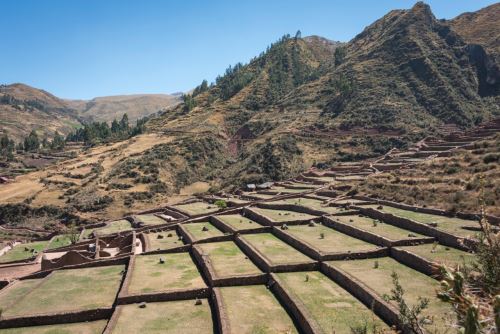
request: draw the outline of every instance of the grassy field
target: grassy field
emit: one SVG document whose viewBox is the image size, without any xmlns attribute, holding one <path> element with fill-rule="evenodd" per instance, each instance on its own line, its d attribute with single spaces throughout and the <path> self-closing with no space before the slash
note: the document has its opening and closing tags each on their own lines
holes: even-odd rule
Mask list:
<svg viewBox="0 0 500 334">
<path fill-rule="evenodd" d="M 243 252 L 238 247 L 233 241 L 223 242 L 199 244 L 198 247 L 202 250 L 202 254 L 207 256 L 210 263 L 216 274 L 217 278 L 223 278 L 244 275 L 259 274 L 261 272 Z"/>
<path fill-rule="evenodd" d="M 167 223 L 168 222 L 154 215 L 150 214 L 145 214 L 143 215 L 138 215 L 134 216 L 136 219 L 145 225 L 149 226 L 152 225 L 158 225 Z"/>
<path fill-rule="evenodd" d="M 256 198 L 263 199 L 269 199 L 275 197 L 275 195 L 268 194 L 256 193 L 243 193 L 243 195 L 251 196 Z"/>
<path fill-rule="evenodd" d="M 174 248 L 180 246 L 184 244 L 179 238 L 178 233 L 174 230 L 169 230 L 161 232 L 153 233 L 146 233 L 145 236 L 149 241 L 151 249 L 149 250 L 164 250 Z M 161 235 L 164 238 L 157 238 Z M 171 237 L 167 236 L 171 234 Z"/>
<path fill-rule="evenodd" d="M 479 223 L 475 221 L 430 214 L 416 212 L 397 208 L 385 205 L 379 211 L 392 214 L 400 217 L 410 219 L 421 223 L 428 224 L 436 223 L 438 228 L 442 230 L 458 236 L 464 237 L 473 236 L 477 233 L 473 231 L 463 229 L 462 226 L 479 228 Z M 366 207 L 377 209 L 380 205 L 367 205 Z"/>
<path fill-rule="evenodd" d="M 48 249 L 52 249 L 66 246 L 71 245 L 71 236 L 66 234 L 62 235 L 58 235 L 52 238 L 47 248 Z"/>
<path fill-rule="evenodd" d="M 38 286 L 5 310 L 4 316 L 21 316 L 32 315 L 42 313 L 53 313 L 78 310 L 86 310 L 104 307 L 110 307 L 113 303 L 121 282 L 124 265 L 118 265 L 116 266 L 110 266 L 80 269 L 62 270 L 55 271 L 49 276 Z"/>
<path fill-rule="evenodd" d="M 23 244 L 19 244 L 0 257 L 0 263 L 5 263 L 5 262 L 25 260 L 37 255 L 31 250 L 33 250 L 38 253 L 42 251 L 46 248 L 50 241 L 37 241 L 35 242 L 27 243 Z"/>
<path fill-rule="evenodd" d="M 292 211 L 282 210 L 277 210 L 262 208 L 252 207 L 251 209 L 256 212 L 265 216 L 276 222 L 283 222 L 299 220 L 306 220 L 310 219 L 311 220 L 317 218 L 317 216 L 309 215 L 309 214 Z"/>
<path fill-rule="evenodd" d="M 133 229 L 131 224 L 128 220 L 123 219 L 119 220 L 113 221 L 107 224 L 106 226 L 94 229 L 88 230 L 87 229 L 84 231 L 83 238 L 87 238 L 93 231 L 95 236 L 100 236 L 121 232 L 128 231 Z"/>
<path fill-rule="evenodd" d="M 402 240 L 413 239 L 417 237 L 419 238 L 424 236 L 417 233 L 400 228 L 383 222 L 379 220 L 364 216 L 360 217 L 357 215 L 351 215 L 347 216 L 343 216 L 335 217 L 334 219 L 339 221 L 342 223 L 350 225 L 381 236 L 394 241 L 398 240 Z"/>
<path fill-rule="evenodd" d="M 220 236 L 224 235 L 224 233 L 208 222 L 200 222 L 198 223 L 193 223 L 183 224 L 182 227 L 191 234 L 194 239 L 193 241 L 197 241 L 213 237 Z M 206 229 L 204 232 L 204 228 Z"/>
<path fill-rule="evenodd" d="M 133 304 L 120 306 L 120 315 L 115 327 L 112 332 L 117 334 L 126 333 L 170 333 L 189 334 L 193 333 L 208 334 L 213 334 L 213 328 L 212 317 L 209 304 L 206 299 L 202 299 L 202 305 L 195 305 L 195 300 L 189 300 L 147 303 L 146 308 L 139 308 L 137 304 Z"/>
<path fill-rule="evenodd" d="M 313 260 L 282 241 L 270 233 L 260 233 L 258 234 L 252 234 L 242 235 L 241 238 L 250 244 L 263 256 L 268 259 L 271 264 L 275 265 L 299 262 L 308 262 Z"/>
<path fill-rule="evenodd" d="M 333 261 L 328 263 L 352 275 L 361 281 L 386 300 L 390 296 L 393 287 L 391 275 L 393 271 L 398 274 L 400 283 L 405 292 L 404 297 L 411 305 L 415 305 L 419 297 L 428 298 L 430 302 L 428 308 L 424 311 L 424 315 L 428 316 L 433 323 L 428 325 L 427 329 L 431 330 L 437 327 L 440 331 L 446 329 L 446 325 L 447 321 L 452 319 L 453 311 L 451 305 L 439 300 L 436 296 L 435 290 L 439 288 L 439 282 L 388 257 L 384 258 L 346 261 Z M 375 263 L 379 265 L 375 269 Z"/>
<path fill-rule="evenodd" d="M 400 247 L 403 249 L 413 253 L 434 262 L 437 262 L 449 266 L 454 267 L 457 265 L 463 265 L 465 261 L 465 263 L 470 263 L 474 261 L 476 255 L 449 247 L 437 244 L 424 244 L 422 245 Z"/>
<path fill-rule="evenodd" d="M 172 254 L 142 255 L 135 257 L 135 265 L 132 269 L 132 274 L 128 290 L 129 294 L 136 294 L 158 292 L 166 292 L 174 290 L 185 289 L 204 288 L 206 286 L 200 274 L 189 253 L 174 253 Z M 160 263 L 160 258 L 164 259 L 165 263 Z"/>
<path fill-rule="evenodd" d="M 311 190 L 312 189 L 306 188 L 301 189 L 295 188 L 287 188 L 280 186 L 276 186 L 269 189 L 269 190 L 273 192 L 288 193 L 300 193 Z"/>
<path fill-rule="evenodd" d="M 351 198 L 349 199 L 344 199 L 333 202 L 336 204 L 342 204 L 340 205 L 349 204 L 354 204 L 354 205 L 366 202 L 365 200 L 360 200 Z"/>
<path fill-rule="evenodd" d="M 32 290 L 35 286 L 42 281 L 39 279 L 28 279 L 26 280 L 18 281 L 8 288 L 0 290 L 0 304 L 2 309 L 6 309 L 16 302 Z"/>
<path fill-rule="evenodd" d="M 193 215 L 204 214 L 209 214 L 218 211 L 219 209 L 216 205 L 203 202 L 192 202 L 194 203 L 175 205 L 174 207 L 179 210 L 186 213 L 191 216 Z"/>
<path fill-rule="evenodd" d="M 215 216 L 219 219 L 236 230 L 238 231 L 242 230 L 255 229 L 253 228 L 263 227 L 259 223 L 255 222 L 250 219 L 246 217 L 244 217 L 238 214 L 232 214 L 228 215 L 225 215 Z"/>
<path fill-rule="evenodd" d="M 292 321 L 286 312 L 271 292 L 263 285 L 254 285 L 252 286 L 224 287 L 219 289 L 222 297 L 222 302 L 226 310 L 231 329 L 233 333 L 244 334 L 255 334 L 298 333 Z"/>
<path fill-rule="evenodd" d="M 283 273 L 277 274 L 279 278 L 284 284 L 285 290 L 292 294 L 304 304 L 309 313 L 325 333 L 351 334 L 353 329 L 363 326 L 367 322 L 369 328 L 387 329 L 383 321 L 371 312 L 372 311 L 346 291 L 320 272 L 305 272 Z"/>
<path fill-rule="evenodd" d="M 324 202 L 320 200 L 301 197 L 295 198 L 286 199 L 274 202 L 272 203 L 281 204 L 289 204 L 302 206 L 332 214 L 338 213 L 347 211 L 343 208 L 327 206 L 322 203 Z"/>
<path fill-rule="evenodd" d="M 25 327 L 6 329 L 0 329 L 0 334 L 101 334 L 103 331 L 107 323 L 107 320 L 101 320 L 97 321 L 87 322 L 50 325 L 42 326 Z"/>
<path fill-rule="evenodd" d="M 296 238 L 305 242 L 322 252 L 327 253 L 337 253 L 350 251 L 354 252 L 375 250 L 377 246 L 339 232 L 323 225 L 315 224 L 314 227 L 303 225 L 295 225 L 289 226 L 289 228 L 286 232 L 292 235 Z"/>
</svg>

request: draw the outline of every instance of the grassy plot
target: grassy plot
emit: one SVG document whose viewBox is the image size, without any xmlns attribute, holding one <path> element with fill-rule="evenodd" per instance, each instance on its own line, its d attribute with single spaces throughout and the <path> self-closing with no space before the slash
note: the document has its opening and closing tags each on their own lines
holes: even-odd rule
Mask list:
<svg viewBox="0 0 500 334">
<path fill-rule="evenodd" d="M 51 325 L 27 327 L 4 329 L 0 329 L 0 334 L 101 334 L 103 331 L 107 323 L 107 320 L 100 320 L 98 321 L 86 322 Z"/>
<path fill-rule="evenodd" d="M 255 222 L 248 218 L 240 215 L 238 214 L 231 214 L 229 215 L 224 215 L 216 216 L 217 218 L 233 228 L 233 229 L 238 231 L 243 230 L 247 230 L 262 227 L 259 223 Z"/>
<path fill-rule="evenodd" d="M 159 292 L 166 292 L 183 289 L 188 289 L 205 288 L 206 286 L 200 274 L 189 253 L 173 253 L 169 254 L 141 255 L 135 257 L 135 264 L 132 270 L 130 282 L 128 289 L 128 294 L 135 294 Z M 160 263 L 160 259 L 163 259 L 164 263 Z"/>
<path fill-rule="evenodd" d="M 478 232 L 476 232 L 462 228 L 463 226 L 475 228 L 479 228 L 479 223 L 476 221 L 457 218 L 417 212 L 397 208 L 385 205 L 380 210 L 378 205 L 368 205 L 365 207 L 376 209 L 380 211 L 404 218 L 413 220 L 422 223 L 436 225 L 434 227 L 458 236 L 463 237 L 473 236 Z"/>
<path fill-rule="evenodd" d="M 349 215 L 347 216 L 342 216 L 334 217 L 333 219 L 342 223 L 350 225 L 381 236 L 393 241 L 398 240 L 404 240 L 408 239 L 421 238 L 426 236 L 400 228 L 383 222 L 379 220 L 368 217 L 355 215 Z"/>
<path fill-rule="evenodd" d="M 352 205 L 364 203 L 367 201 L 365 200 L 360 200 L 351 198 L 349 199 L 345 199 L 334 201 L 335 204 L 341 204 L 339 205 L 350 204 L 354 204 Z"/>
<path fill-rule="evenodd" d="M 243 195 L 249 196 L 261 199 L 269 199 L 275 197 L 275 195 L 273 194 L 254 193 L 253 193 L 243 193 Z"/>
<path fill-rule="evenodd" d="M 78 269 L 60 270 L 53 272 L 38 286 L 5 310 L 3 316 L 22 316 L 33 315 L 41 313 L 55 313 L 67 311 L 86 310 L 104 307 L 111 307 L 114 301 L 119 288 L 125 266 L 121 265 L 111 266 Z"/>
<path fill-rule="evenodd" d="M 271 203 L 276 204 L 289 204 L 301 206 L 310 208 L 316 210 L 325 212 L 330 214 L 334 214 L 347 211 L 343 208 L 325 205 L 323 201 L 317 199 L 313 199 L 300 197 L 298 198 L 291 198 L 278 201 Z"/>
<path fill-rule="evenodd" d="M 300 262 L 309 262 L 313 260 L 282 241 L 270 233 L 260 233 L 258 234 L 253 234 L 241 235 L 241 238 L 250 244 L 264 257 L 273 265 L 286 264 Z"/>
<path fill-rule="evenodd" d="M 286 312 L 273 295 L 264 285 L 255 285 L 251 286 L 225 287 L 219 289 L 222 299 L 222 303 L 225 309 L 232 333 L 251 334 L 257 333 L 262 334 L 289 333 L 298 333 L 292 321 Z"/>
<path fill-rule="evenodd" d="M 102 227 L 89 230 L 86 229 L 83 234 L 84 238 L 87 238 L 93 231 L 95 236 L 101 236 L 116 233 L 132 230 L 133 229 L 131 224 L 128 220 L 122 219 L 121 220 L 113 221 Z"/>
<path fill-rule="evenodd" d="M 314 226 L 300 225 L 295 225 L 289 226 L 289 228 L 286 232 L 292 235 L 296 238 L 312 246 L 319 251 L 326 253 L 338 253 L 350 251 L 353 252 L 369 251 L 374 250 L 378 247 L 374 245 L 347 235 L 320 224 L 315 224 Z"/>
<path fill-rule="evenodd" d="M 35 256 L 46 248 L 50 241 L 37 241 L 23 244 L 19 244 L 0 257 L 0 263 L 15 261 L 26 260 L 31 258 Z"/>
<path fill-rule="evenodd" d="M 205 299 L 201 299 L 201 305 L 195 305 L 195 300 L 189 300 L 147 303 L 146 308 L 139 308 L 137 304 L 124 305 L 119 307 L 119 316 L 115 327 L 113 328 L 112 333 L 122 334 L 137 333 L 182 333 L 189 334 L 193 333 L 208 334 L 213 334 L 213 328 L 212 317 L 209 302 Z"/>
<path fill-rule="evenodd" d="M 219 236 L 223 236 L 224 233 L 208 222 L 201 222 L 197 223 L 191 223 L 183 224 L 182 227 L 193 237 L 193 241 L 197 241 L 213 237 Z"/>
<path fill-rule="evenodd" d="M 192 203 L 175 205 L 174 208 L 175 208 L 191 216 L 195 215 L 204 214 L 209 214 L 218 211 L 219 209 L 216 205 L 203 202 L 194 202 Z"/>
<path fill-rule="evenodd" d="M 66 234 L 62 235 L 58 235 L 52 238 L 47 248 L 48 249 L 52 249 L 66 246 L 71 245 L 71 236 Z"/>
<path fill-rule="evenodd" d="M 245 275 L 260 274 L 261 272 L 245 255 L 233 241 L 228 241 L 223 242 L 199 244 L 198 247 L 207 258 L 204 260 L 208 260 L 211 266 L 214 270 L 217 278 L 233 277 L 234 276 Z"/>
<path fill-rule="evenodd" d="M 0 290 L 0 304 L 2 309 L 4 310 L 11 306 L 12 304 L 20 299 L 32 290 L 37 284 L 41 283 L 42 279 L 26 279 L 28 280 L 23 280 L 15 282 L 14 284 L 7 288 Z"/>
<path fill-rule="evenodd" d="M 283 222 L 301 220 L 311 220 L 317 218 L 317 216 L 309 215 L 309 214 L 292 211 L 284 210 L 276 210 L 263 208 L 253 207 L 251 209 L 256 212 L 267 217 L 276 222 Z"/>
<path fill-rule="evenodd" d="M 431 261 L 447 265 L 447 266 L 454 267 L 457 265 L 462 265 L 465 263 L 469 264 L 474 261 L 476 255 L 469 253 L 453 248 L 437 244 L 422 244 L 424 245 L 409 246 L 399 247 L 402 249 L 410 252 L 420 256 Z"/>
<path fill-rule="evenodd" d="M 436 327 L 440 330 L 445 329 L 447 322 L 452 320 L 454 315 L 451 305 L 439 300 L 436 296 L 436 289 L 439 289 L 439 282 L 388 257 L 362 260 L 340 261 L 333 261 L 329 263 L 353 276 L 375 291 L 378 295 L 387 300 L 391 293 L 393 287 L 391 275 L 393 271 L 398 274 L 400 283 L 405 291 L 404 298 L 409 304 L 414 305 L 417 303 L 419 297 L 428 298 L 430 302 L 428 308 L 424 311 L 424 315 L 429 317 L 432 323 L 428 325 L 427 329 L 435 329 Z"/>
<path fill-rule="evenodd" d="M 180 239 L 179 241 L 179 236 L 175 230 L 167 230 L 167 231 L 152 233 L 146 233 L 145 236 L 148 240 L 150 245 L 151 250 L 165 250 L 177 247 L 184 245 L 184 244 Z"/>
<path fill-rule="evenodd" d="M 319 272 L 311 271 L 313 272 L 305 272 L 283 273 L 277 274 L 278 278 L 284 283 L 284 287 L 286 291 L 301 301 L 311 316 L 325 333 L 351 334 L 356 329 L 361 327 L 366 324 L 371 328 L 385 329 L 386 325 L 364 305 L 354 297 L 323 274 Z"/>
<path fill-rule="evenodd" d="M 311 190 L 310 188 L 301 188 L 303 189 L 297 188 L 287 188 L 280 186 L 277 186 L 270 188 L 269 191 L 283 193 L 300 193 Z"/>
<path fill-rule="evenodd" d="M 158 225 L 167 223 L 167 221 L 163 220 L 163 219 L 151 214 L 146 214 L 142 215 L 135 215 L 134 217 L 140 222 L 147 226 L 154 225 Z"/>
</svg>

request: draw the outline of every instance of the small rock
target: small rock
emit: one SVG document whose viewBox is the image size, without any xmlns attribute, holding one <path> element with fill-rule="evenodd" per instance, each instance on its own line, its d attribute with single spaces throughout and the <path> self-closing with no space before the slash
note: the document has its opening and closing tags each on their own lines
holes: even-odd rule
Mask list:
<svg viewBox="0 0 500 334">
<path fill-rule="evenodd" d="M 197 298 L 195 302 L 195 305 L 202 305 L 202 300 L 198 298 Z"/>
<path fill-rule="evenodd" d="M 173 236 L 172 233 L 168 233 L 167 237 L 172 237 Z"/>
<path fill-rule="evenodd" d="M 381 206 L 380 204 L 378 207 L 377 205 L 377 210 L 382 210 L 383 208 L 382 204 Z"/>
<path fill-rule="evenodd" d="M 160 264 L 164 264 L 165 262 L 164 258 L 162 257 L 160 257 L 159 262 Z"/>
<path fill-rule="evenodd" d="M 203 226 L 202 231 L 206 232 L 207 230 L 208 232 L 208 228 L 205 226 Z"/>
<path fill-rule="evenodd" d="M 142 303 L 139 303 L 138 307 L 141 308 L 146 308 L 146 303 L 144 302 L 140 302 Z"/>
<path fill-rule="evenodd" d="M 314 221 L 310 221 L 308 225 L 310 227 L 314 227 L 315 225 Z"/>
<path fill-rule="evenodd" d="M 283 224 L 281 227 L 282 230 L 288 230 L 288 228 L 287 224 Z"/>
<path fill-rule="evenodd" d="M 162 239 L 165 237 L 163 235 L 159 234 L 157 237 L 157 239 Z"/>
<path fill-rule="evenodd" d="M 408 236 L 409 237 L 413 238 L 418 237 L 414 234 L 412 233 L 409 233 Z"/>
</svg>

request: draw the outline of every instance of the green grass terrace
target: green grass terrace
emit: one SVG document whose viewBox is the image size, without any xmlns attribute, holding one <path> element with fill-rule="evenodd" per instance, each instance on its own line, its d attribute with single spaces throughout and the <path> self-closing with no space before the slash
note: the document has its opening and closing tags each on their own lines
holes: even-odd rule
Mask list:
<svg viewBox="0 0 500 334">
<path fill-rule="evenodd" d="M 215 205 L 204 202 L 191 202 L 193 203 L 175 205 L 173 206 L 172 207 L 187 215 L 192 216 L 207 214 L 207 215 L 218 211 L 219 209 L 220 208 Z"/>
<path fill-rule="evenodd" d="M 200 222 L 196 223 L 187 223 L 180 226 L 190 235 L 194 242 L 199 241 L 210 238 L 224 235 L 224 233 L 208 222 Z"/>
<path fill-rule="evenodd" d="M 203 288 L 207 287 L 200 274 L 189 253 L 184 252 L 182 253 L 161 254 L 147 255 L 139 255 L 135 257 L 135 261 L 132 270 L 128 288 L 128 294 L 135 295 L 149 293 L 169 292 L 171 291 Z M 164 263 L 159 262 L 161 258 Z"/>
<path fill-rule="evenodd" d="M 243 286 L 216 288 L 219 292 L 222 300 L 220 301 L 225 311 L 231 332 L 241 334 L 253 334 L 298 333 L 292 320 L 271 292 L 263 285 L 254 285 L 250 286 Z"/>
<path fill-rule="evenodd" d="M 342 288 L 320 272 L 312 271 L 308 272 L 303 272 L 283 273 L 275 274 L 285 290 L 293 298 L 298 300 L 304 306 L 312 320 L 319 326 L 320 330 L 324 333 L 351 334 L 366 325 L 370 328 L 376 328 L 380 330 L 389 330 L 386 324 L 371 312 L 371 310 Z"/>
<path fill-rule="evenodd" d="M 238 247 L 235 243 L 231 241 L 221 242 L 200 244 L 195 246 L 201 251 L 202 256 L 209 264 L 213 269 L 217 278 L 235 277 L 245 275 L 253 275 L 262 273 L 253 263 Z"/>
<path fill-rule="evenodd" d="M 39 253 L 46 249 L 50 242 L 48 241 L 37 241 L 33 242 L 15 245 L 13 248 L 5 253 L 4 255 L 0 256 L 0 264 L 15 261 L 21 261 L 30 259 L 34 257 Z"/>
<path fill-rule="evenodd" d="M 460 250 L 435 243 L 431 244 L 427 244 L 411 246 L 404 246 L 399 248 L 410 252 L 430 261 L 445 265 L 449 267 L 455 267 L 458 265 L 463 266 L 465 262 L 465 264 L 470 264 L 475 261 L 476 257 L 474 254 L 470 253 Z"/>
<path fill-rule="evenodd" d="M 284 223 L 292 221 L 312 220 L 318 218 L 318 217 L 306 213 L 302 213 L 293 211 L 283 210 L 277 210 L 264 208 L 252 207 L 251 210 L 267 217 L 275 222 L 282 222 Z"/>
<path fill-rule="evenodd" d="M 107 324 L 107 320 L 98 320 L 98 321 L 75 323 L 58 324 L 54 325 L 38 326 L 25 327 L 5 329 L 0 329 L 0 334 L 101 334 L 104 330 Z"/>
<path fill-rule="evenodd" d="M 477 232 L 465 229 L 462 227 L 479 228 L 479 223 L 476 221 L 438 215 L 417 212 L 401 209 L 384 204 L 380 210 L 380 205 L 365 205 L 364 207 L 375 209 L 385 213 L 392 214 L 399 217 L 408 219 L 435 227 L 441 230 L 460 237 L 474 237 L 477 233 Z"/>
<path fill-rule="evenodd" d="M 315 210 L 322 211 L 328 214 L 334 214 L 343 213 L 347 211 L 346 209 L 340 207 L 330 206 L 323 201 L 316 199 L 307 198 L 303 197 L 299 197 L 297 198 L 293 198 L 285 199 L 273 202 L 270 203 L 275 204 L 288 204 L 306 207 L 310 208 Z"/>
<path fill-rule="evenodd" d="M 184 245 L 183 241 L 179 240 L 179 236 L 175 230 L 165 230 L 167 231 L 145 233 L 144 236 L 148 239 L 150 249 L 147 250 L 149 251 L 162 250 L 166 250 L 178 247 Z"/>
<path fill-rule="evenodd" d="M 249 230 L 257 228 L 262 227 L 260 224 L 248 218 L 238 214 L 231 214 L 229 215 L 223 215 L 215 216 L 216 218 L 220 220 L 225 224 L 237 231 Z"/>
<path fill-rule="evenodd" d="M 163 219 L 152 214 L 145 214 L 141 215 L 135 215 L 134 218 L 141 223 L 146 226 L 152 226 L 156 225 L 165 224 L 167 223 L 167 221 Z"/>
<path fill-rule="evenodd" d="M 391 291 L 394 287 L 391 276 L 394 271 L 399 276 L 399 282 L 404 290 L 404 297 L 407 302 L 412 305 L 416 305 L 419 298 L 429 298 L 429 303 L 428 308 L 424 310 L 423 315 L 428 318 L 430 323 L 426 327 L 427 330 L 437 330 L 441 332 L 447 329 L 454 318 L 454 313 L 451 305 L 440 300 L 436 297 L 436 292 L 439 288 L 439 282 L 436 280 L 402 264 L 393 259 L 388 257 L 382 258 L 345 261 L 332 261 L 328 263 L 356 278 L 381 297 L 390 303 L 389 297 L 393 294 Z"/>
<path fill-rule="evenodd" d="M 25 284 L 16 288 L 16 283 L 13 287 L 15 291 L 8 291 L 12 288 L 8 288 L 0 296 L 1 305 L 5 305 L 3 299 L 6 293 L 8 306 L 4 309 L 3 317 L 20 317 L 41 314 L 79 311 L 110 307 L 112 306 L 119 288 L 125 266 L 120 265 L 90 268 L 58 270 L 53 272 L 45 278 L 36 280 L 30 280 L 27 288 Z M 13 295 L 17 295 L 13 302 L 9 303 Z"/>
<path fill-rule="evenodd" d="M 116 233 L 129 231 L 133 229 L 131 224 L 127 219 L 122 219 L 107 223 L 106 226 L 101 227 L 93 229 L 85 229 L 83 233 L 83 238 L 88 238 L 93 232 L 95 236 L 102 236 Z"/>
<path fill-rule="evenodd" d="M 156 333 L 189 334 L 193 333 L 210 334 L 214 333 L 211 310 L 207 299 L 201 299 L 201 304 L 197 305 L 195 300 L 187 300 L 164 302 L 159 302 L 147 303 L 145 308 L 139 308 L 138 304 L 134 304 L 119 306 L 115 312 L 117 312 L 117 321 L 111 333 L 116 334 L 143 333 Z"/>
</svg>

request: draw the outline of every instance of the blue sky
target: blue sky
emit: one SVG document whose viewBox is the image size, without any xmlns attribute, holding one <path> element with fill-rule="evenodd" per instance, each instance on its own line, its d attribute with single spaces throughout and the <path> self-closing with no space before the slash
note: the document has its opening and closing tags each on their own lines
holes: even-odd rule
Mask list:
<svg viewBox="0 0 500 334">
<path fill-rule="evenodd" d="M 0 0 L 2 15 L 0 22 L 1 39 L 0 48 L 0 83 L 22 82 L 48 91 L 60 97 L 86 99 L 98 96 L 139 93 L 167 93 L 190 90 L 205 78 L 212 82 L 229 65 L 239 61 L 246 62 L 284 34 L 294 34 L 299 28 L 303 35 L 320 35 L 333 40 L 348 41 L 365 27 L 392 9 L 411 7 L 416 1 L 372 0 L 329 1 L 263 0 L 241 1 L 186 1 L 70 0 Z M 465 11 L 474 11 L 496 2 L 484 0 L 427 0 L 437 18 L 451 18 Z"/>
</svg>

